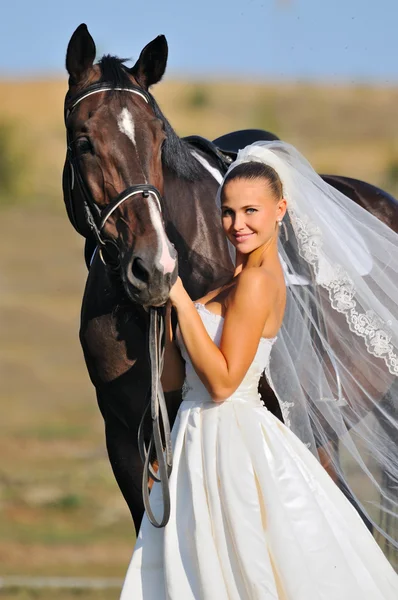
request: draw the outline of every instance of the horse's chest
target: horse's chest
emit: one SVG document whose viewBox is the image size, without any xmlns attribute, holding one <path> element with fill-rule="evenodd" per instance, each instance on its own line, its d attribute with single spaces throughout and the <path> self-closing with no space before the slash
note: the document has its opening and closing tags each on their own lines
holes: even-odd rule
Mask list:
<svg viewBox="0 0 398 600">
<path fill-rule="evenodd" d="M 88 285 L 83 301 L 80 334 L 80 338 L 90 376 L 95 386 L 113 381 L 123 375 L 135 365 L 144 367 L 147 362 L 147 352 L 146 327 L 142 320 L 142 316 L 136 313 L 133 306 L 122 307 L 108 297 L 101 298 L 98 294 L 93 294 Z"/>
</svg>

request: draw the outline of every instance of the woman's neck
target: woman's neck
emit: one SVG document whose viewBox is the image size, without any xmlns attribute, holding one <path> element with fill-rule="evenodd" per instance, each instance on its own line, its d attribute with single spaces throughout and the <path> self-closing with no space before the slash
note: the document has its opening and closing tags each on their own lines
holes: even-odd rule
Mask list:
<svg viewBox="0 0 398 600">
<path fill-rule="evenodd" d="M 236 276 L 244 270 L 245 268 L 258 267 L 273 263 L 276 259 L 279 263 L 278 252 L 278 237 L 276 233 L 271 239 L 248 254 L 237 253 L 236 258 L 236 262 L 234 276 Z"/>
</svg>

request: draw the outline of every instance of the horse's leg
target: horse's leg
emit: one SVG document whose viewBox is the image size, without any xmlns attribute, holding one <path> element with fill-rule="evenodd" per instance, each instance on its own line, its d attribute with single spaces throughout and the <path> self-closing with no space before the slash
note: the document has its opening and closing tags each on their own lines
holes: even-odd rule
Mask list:
<svg viewBox="0 0 398 600">
<path fill-rule="evenodd" d="M 130 420 L 126 421 L 117 414 L 117 410 L 109 395 L 97 391 L 98 404 L 104 420 L 107 450 L 112 469 L 118 485 L 129 508 L 137 534 L 140 527 L 144 511 L 142 496 L 142 485 L 143 465 L 138 448 L 138 423 L 136 415 Z M 180 391 L 165 394 L 171 426 L 173 424 L 181 399 Z M 146 427 L 146 438 L 150 428 Z"/>
<path fill-rule="evenodd" d="M 97 392 L 97 396 L 98 404 L 104 420 L 107 452 L 115 478 L 130 511 L 134 524 L 136 532 L 138 533 L 144 511 L 142 496 L 142 479 L 143 465 L 139 453 L 137 443 L 137 432 L 133 432 L 111 409 L 107 400 L 101 394 L 101 392 Z"/>
<path fill-rule="evenodd" d="M 83 302 L 80 335 L 80 339 L 90 377 L 96 389 L 98 404 L 104 419 L 107 449 L 114 474 L 132 515 L 135 526 L 138 530 L 142 518 L 143 510 L 141 494 L 142 468 L 137 445 L 137 432 L 150 382 L 149 368 L 146 350 L 146 336 L 145 323 L 139 327 L 136 307 L 127 304 L 121 305 L 121 298 L 119 288 L 108 280 L 108 274 L 97 258 L 90 269 Z"/>
</svg>

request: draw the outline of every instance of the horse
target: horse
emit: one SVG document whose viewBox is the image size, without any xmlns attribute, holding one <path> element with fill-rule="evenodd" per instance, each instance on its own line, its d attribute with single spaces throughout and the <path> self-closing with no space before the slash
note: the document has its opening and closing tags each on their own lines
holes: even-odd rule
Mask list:
<svg viewBox="0 0 398 600">
<path fill-rule="evenodd" d="M 116 480 L 129 508 L 137 532 L 143 515 L 142 488 L 143 467 L 138 448 L 137 437 L 140 420 L 145 406 L 150 380 L 148 353 L 148 307 L 164 305 L 178 272 L 191 298 L 198 298 L 232 278 L 233 264 L 227 242 L 219 224 L 220 217 L 216 194 L 223 175 L 236 153 L 254 134 L 234 134 L 217 139 L 218 146 L 198 137 L 183 139 L 176 134 L 149 90 L 165 73 L 168 54 L 167 40 L 161 34 L 144 47 L 133 67 L 129 68 L 123 59 L 106 54 L 95 64 L 96 46 L 85 24 L 81 24 L 72 35 L 66 52 L 66 67 L 69 77 L 64 113 L 67 136 L 67 151 L 63 174 L 63 191 L 67 214 L 76 231 L 86 239 L 86 258 L 90 265 L 82 303 L 79 335 L 89 375 L 96 391 L 98 405 L 104 420 L 107 451 Z M 374 186 L 346 177 L 324 176 L 325 180 L 393 228 L 398 229 L 398 205 L 392 197 Z M 266 406 L 282 418 L 274 395 L 263 376 L 259 389 Z M 166 394 L 171 423 L 175 417 L 181 398 L 181 391 Z M 262 139 L 279 139 L 272 133 L 262 132 Z"/>
</svg>

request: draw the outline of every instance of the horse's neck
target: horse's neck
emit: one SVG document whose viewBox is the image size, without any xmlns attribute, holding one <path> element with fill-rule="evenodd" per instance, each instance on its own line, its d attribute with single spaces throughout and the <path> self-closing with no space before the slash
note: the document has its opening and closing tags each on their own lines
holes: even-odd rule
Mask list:
<svg viewBox="0 0 398 600">
<path fill-rule="evenodd" d="M 219 183 L 208 168 L 203 165 L 203 177 L 195 181 L 188 181 L 178 177 L 175 173 L 164 170 L 166 214 L 166 229 L 168 237 L 176 247 L 179 258 L 179 273 L 192 298 L 198 298 L 209 290 L 226 281 L 232 275 L 233 267 L 225 235 L 222 230 L 220 220 L 220 212 L 216 203 L 216 196 Z M 216 169 L 212 166 L 209 160 L 209 167 Z"/>
</svg>

